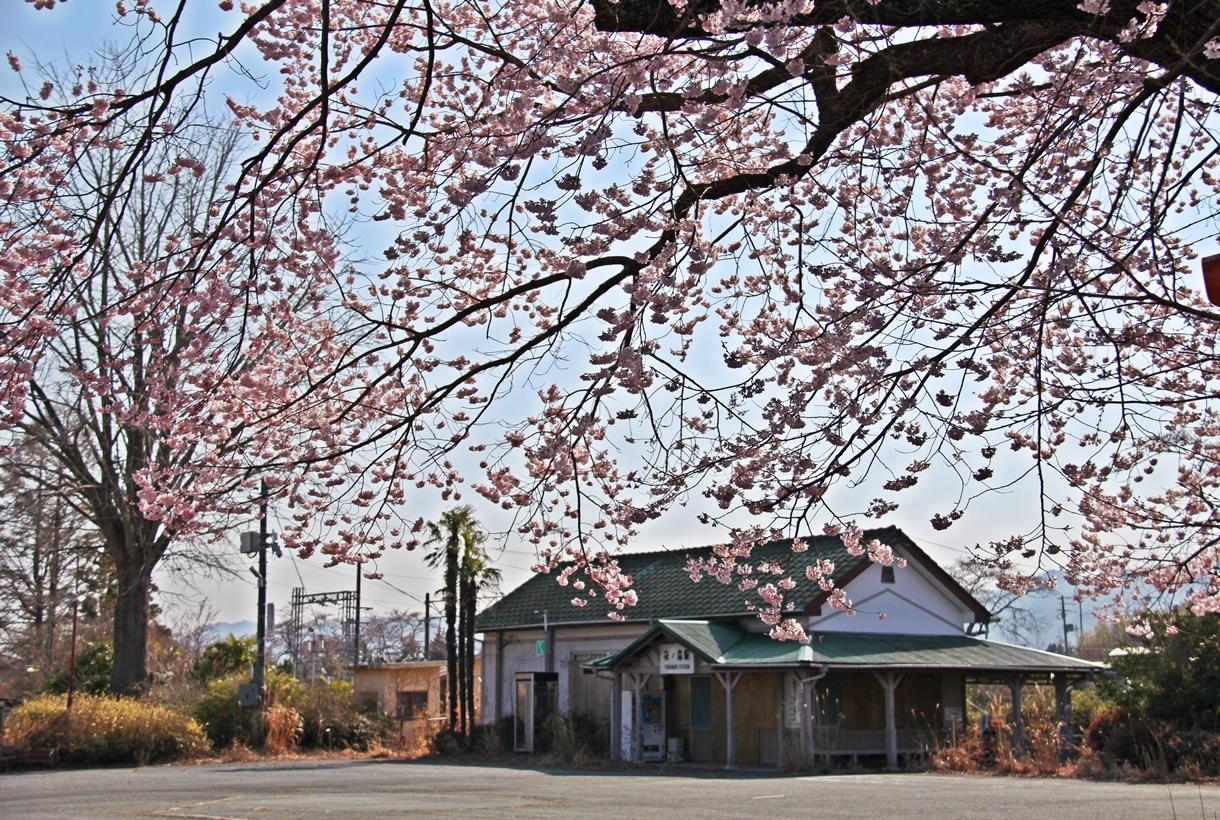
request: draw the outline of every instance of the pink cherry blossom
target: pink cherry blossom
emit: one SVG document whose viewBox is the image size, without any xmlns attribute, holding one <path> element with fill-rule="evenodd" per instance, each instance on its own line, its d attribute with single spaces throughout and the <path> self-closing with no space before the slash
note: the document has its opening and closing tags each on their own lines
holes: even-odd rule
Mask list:
<svg viewBox="0 0 1220 820">
<path fill-rule="evenodd" d="M 1019 590 L 1043 569 L 1063 569 L 1082 591 L 1137 610 L 1178 593 L 1199 612 L 1217 607 L 1220 552 L 1220 316 L 1198 289 L 1198 256 L 1210 253 L 1209 205 L 1220 192 L 1216 138 L 1217 42 L 1204 6 L 1146 1 L 1133 8 L 1088 0 L 1037 22 L 1003 3 L 966 23 L 952 4 L 927 3 L 916 26 L 902 4 L 884 0 L 819 12 L 817 5 L 539 0 L 499 5 L 288 1 L 233 9 L 227 32 L 209 41 L 170 37 L 152 4 L 130 3 L 152 69 L 64 82 L 28 78 L 30 96 L 0 109 L 0 317 L 6 332 L 0 368 L 0 411 L 11 429 L 36 399 L 37 378 L 53 371 L 119 424 L 156 433 L 171 456 L 138 472 L 141 513 L 188 538 L 247 503 L 257 476 L 266 475 L 291 521 L 284 542 L 336 562 L 419 539 L 405 511 L 421 488 L 448 502 L 473 489 L 539 551 L 538 566 L 617 619 L 639 600 L 615 556 L 661 516 L 688 516 L 722 542 L 685 569 L 693 582 L 733 584 L 778 637 L 801 639 L 782 603 L 789 584 L 816 584 L 834 608 L 852 605 L 823 565 L 794 579 L 754 560 L 756 546 L 785 537 L 838 536 L 850 556 L 891 564 L 892 546 L 862 536 L 871 523 L 910 513 L 952 536 L 966 523 L 994 529 L 981 500 L 1003 491 L 1023 523 L 976 548 Z M 181 231 L 104 289 L 109 215 L 135 206 L 135 190 L 204 180 L 210 161 L 178 114 L 199 95 L 210 104 L 235 57 L 274 81 L 266 92 L 214 101 L 249 139 L 204 231 Z M 62 368 L 55 353 L 84 319 L 98 319 L 115 335 L 88 365 Z M 137 356 L 129 335 L 171 345 L 137 397 L 113 378 Z M 86 195 L 72 186 L 79 168 L 105 154 L 129 175 Z M 346 237 L 344 224 L 377 229 Z"/>
</svg>

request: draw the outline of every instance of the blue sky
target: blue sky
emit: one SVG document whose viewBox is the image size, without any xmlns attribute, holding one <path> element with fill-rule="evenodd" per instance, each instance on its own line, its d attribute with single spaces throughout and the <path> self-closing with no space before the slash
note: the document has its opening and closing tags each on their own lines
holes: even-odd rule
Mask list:
<svg viewBox="0 0 1220 820">
<path fill-rule="evenodd" d="M 35 62 L 83 63 L 113 30 L 114 4 L 100 0 L 69 0 L 48 11 L 35 11 L 30 4 L 9 0 L 2 51 L 16 51 L 31 72 Z M 900 526 L 945 565 L 965 553 L 962 546 L 1022 529 L 1029 512 L 1015 495 L 996 495 L 981 502 L 963 523 L 946 533 L 935 533 L 926 520 L 939 497 L 937 487 L 927 484 L 905 494 L 903 509 L 884 523 Z M 222 549 L 235 575 L 222 577 L 196 573 L 181 575 L 162 572 L 158 578 L 163 604 L 171 611 L 190 611 L 201 601 L 214 610 L 218 620 L 233 621 L 253 617 L 255 586 L 236 550 L 236 533 L 231 546 Z M 369 581 L 364 584 L 365 604 L 380 612 L 393 608 L 418 609 L 425 593 L 441 586 L 439 576 L 426 568 L 418 553 L 393 552 L 378 560 L 376 569 L 385 575 L 384 581 Z M 285 613 L 291 588 L 303 585 L 313 592 L 352 588 L 355 570 L 350 565 L 326 569 L 316 557 L 307 561 L 288 556 L 271 561 L 269 598 Z M 645 528 L 635 546 L 639 548 L 686 547 L 713 542 L 724 535 L 695 525 L 696 510 L 677 509 Z M 534 551 L 526 544 L 509 538 L 497 563 L 505 576 L 504 588 L 513 588 L 528 577 Z M 223 14 L 212 0 L 197 0 L 189 5 L 188 29 L 214 34 L 236 25 L 237 16 Z M 422 490 L 412 501 L 409 517 L 435 518 L 445 507 L 435 493 Z M 472 503 L 490 529 L 500 529 L 508 525 L 503 513 L 469 492 L 462 501 Z M 224 69 L 214 79 L 223 89 L 239 96 L 257 92 L 257 86 Z M 19 80 L 4 64 L 0 68 L 0 91 L 10 95 L 21 93 Z M 379 236 L 363 254 L 367 259 L 380 257 Z M 877 494 L 866 486 L 860 494 L 867 498 Z M 272 530 L 278 528 L 273 510 Z"/>
</svg>

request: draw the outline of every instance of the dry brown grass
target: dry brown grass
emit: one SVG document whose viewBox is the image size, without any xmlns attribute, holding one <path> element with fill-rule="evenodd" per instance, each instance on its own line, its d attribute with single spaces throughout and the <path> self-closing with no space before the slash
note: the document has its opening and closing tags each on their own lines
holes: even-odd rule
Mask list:
<svg viewBox="0 0 1220 820">
<path fill-rule="evenodd" d="M 1027 743 L 1024 751 L 1014 748 L 1010 702 L 1006 688 L 980 686 L 970 704 L 975 715 L 955 740 L 944 744 L 933 753 L 931 761 L 934 771 L 1064 777 L 1131 782 L 1215 782 L 1214 769 L 1198 759 L 1186 759 L 1173 768 L 1167 763 L 1167 753 L 1155 754 L 1159 747 L 1154 742 L 1144 755 L 1134 761 L 1115 761 L 1109 753 L 1091 748 L 1088 741 L 1089 732 L 1080 732 L 1077 737 L 1078 747 L 1076 757 L 1061 763 L 1059 728 L 1055 712 L 1053 694 L 1046 686 L 1025 694 L 1022 711 Z M 996 731 L 994 743 L 994 765 L 985 765 L 986 750 L 978 717 L 983 713 L 991 713 Z M 1094 724 L 1106 715 L 1094 716 Z"/>
<path fill-rule="evenodd" d="M 411 759 L 423 758 L 432 753 L 432 741 L 435 731 L 419 731 L 413 733 L 410 739 L 401 743 L 397 748 L 397 753 L 404 757 Z"/>
<path fill-rule="evenodd" d="M 204 763 L 220 762 L 227 763 L 243 763 L 254 762 L 265 759 L 275 759 L 276 756 L 266 756 L 235 740 L 230 746 L 215 752 L 211 756 L 199 759 L 195 762 Z"/>
<path fill-rule="evenodd" d="M 269 753 L 275 754 L 295 749 L 299 744 L 304 727 L 302 717 L 296 709 L 283 705 L 273 704 L 266 711 L 264 721 L 265 734 L 264 747 Z"/>
<path fill-rule="evenodd" d="M 399 749 L 384 746 L 367 750 L 337 749 L 332 750 L 320 749 L 303 749 L 296 747 L 280 751 L 260 750 L 253 750 L 239 743 L 233 745 L 210 756 L 194 759 L 188 762 L 196 764 L 221 763 L 248 763 L 268 761 L 343 760 L 415 759 L 413 756 Z"/>
<path fill-rule="evenodd" d="M 1054 693 L 1046 687 L 1035 687 L 1033 692 L 1026 692 L 1022 702 L 1022 713 L 1026 741 L 1024 750 L 1017 748 L 1014 741 L 1011 701 L 1004 687 L 980 687 L 971 700 L 970 711 L 977 715 L 990 714 L 995 731 L 994 746 L 994 765 L 985 767 L 986 747 L 978 717 L 970 719 L 954 741 L 943 743 L 932 755 L 932 767 L 939 771 L 968 772 L 988 771 L 992 773 L 1045 776 L 1071 775 L 1072 764 L 1065 765 L 1060 759 L 1060 734 L 1055 708 Z"/>
<path fill-rule="evenodd" d="M 73 762 L 89 764 L 128 763 L 144 764 L 198 756 L 206 753 L 207 742 L 201 727 L 187 715 L 167 707 L 130 698 L 115 698 L 77 693 L 70 713 L 67 709 L 66 697 L 61 695 L 41 695 L 26 702 L 12 712 L 5 724 L 5 742 L 20 748 L 46 747 L 59 749 L 62 757 Z"/>
</svg>

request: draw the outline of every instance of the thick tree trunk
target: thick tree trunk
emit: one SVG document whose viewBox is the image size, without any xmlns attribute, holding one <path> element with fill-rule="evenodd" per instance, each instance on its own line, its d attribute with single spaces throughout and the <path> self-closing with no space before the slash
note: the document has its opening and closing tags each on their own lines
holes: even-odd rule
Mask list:
<svg viewBox="0 0 1220 820">
<path fill-rule="evenodd" d="M 477 599 L 478 587 L 471 581 L 467 586 L 466 593 L 466 645 L 463 650 L 466 660 L 466 706 L 469 717 L 469 739 L 473 741 L 476 729 L 475 663 L 475 622 L 477 611 Z"/>
<path fill-rule="evenodd" d="M 465 651 L 466 639 L 468 627 L 465 602 L 466 584 L 462 581 L 459 588 L 460 593 L 458 607 L 459 626 L 458 631 L 458 693 L 460 706 L 459 711 L 459 731 L 464 738 L 468 735 L 467 694 L 467 660 Z"/>
<path fill-rule="evenodd" d="M 111 678 L 112 690 L 118 694 L 141 694 L 147 683 L 147 641 L 151 584 L 150 571 L 143 567 L 127 568 L 119 566 L 117 570 L 118 587 L 115 608 L 113 640 L 114 660 Z"/>
</svg>

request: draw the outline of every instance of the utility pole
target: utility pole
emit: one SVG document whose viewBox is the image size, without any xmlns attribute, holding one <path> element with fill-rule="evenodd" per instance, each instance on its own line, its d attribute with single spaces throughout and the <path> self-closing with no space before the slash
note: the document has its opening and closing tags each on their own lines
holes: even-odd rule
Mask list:
<svg viewBox="0 0 1220 820">
<path fill-rule="evenodd" d="M 431 660 L 430 646 L 431 638 L 430 622 L 431 624 L 431 608 L 430 593 L 425 593 L 424 633 L 423 660 Z"/>
<path fill-rule="evenodd" d="M 1063 629 L 1063 641 L 1064 655 L 1069 652 L 1069 641 L 1068 636 L 1073 627 L 1068 624 L 1066 617 L 1066 609 L 1065 596 L 1061 595 L 1061 621 Z"/>
<path fill-rule="evenodd" d="M 266 639 L 267 550 L 268 534 L 268 494 L 265 479 L 260 484 L 260 514 L 258 558 L 257 648 L 253 679 L 258 698 L 258 704 L 254 714 L 252 729 L 252 741 L 256 749 L 263 745 L 263 723 L 266 705 L 265 689 Z"/>
<path fill-rule="evenodd" d="M 360 625 L 361 587 L 362 565 L 357 562 L 356 567 L 355 604 L 355 613 L 353 639 L 353 666 L 358 666 L 360 662 Z"/>
</svg>

